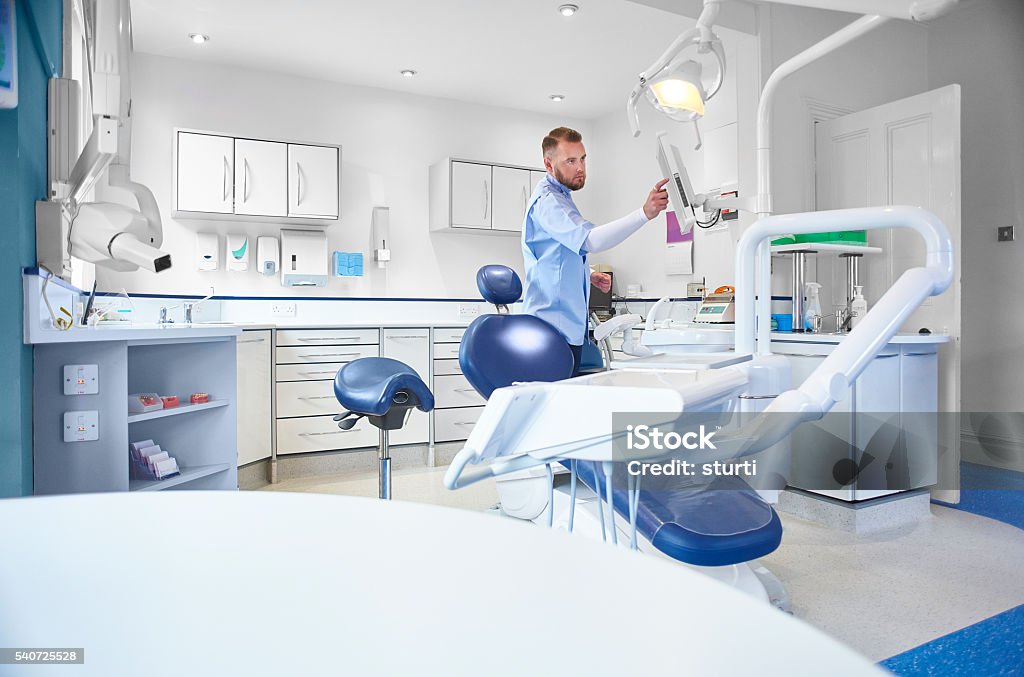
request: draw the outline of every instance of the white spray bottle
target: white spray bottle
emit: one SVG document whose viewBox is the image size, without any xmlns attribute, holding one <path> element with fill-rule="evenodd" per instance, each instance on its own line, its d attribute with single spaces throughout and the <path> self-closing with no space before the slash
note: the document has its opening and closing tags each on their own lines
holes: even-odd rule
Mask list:
<svg viewBox="0 0 1024 677">
<path fill-rule="evenodd" d="M 819 292 L 821 284 L 814 282 L 808 282 L 805 286 L 807 299 L 804 314 L 804 331 L 814 331 L 815 321 L 811 318 L 821 317 L 822 312 L 820 303 Z"/>
<path fill-rule="evenodd" d="M 851 320 L 850 323 L 851 328 L 856 327 L 858 323 L 862 320 L 867 311 L 867 302 L 863 295 L 863 286 L 854 286 L 854 296 L 851 302 L 850 313 Z"/>
</svg>

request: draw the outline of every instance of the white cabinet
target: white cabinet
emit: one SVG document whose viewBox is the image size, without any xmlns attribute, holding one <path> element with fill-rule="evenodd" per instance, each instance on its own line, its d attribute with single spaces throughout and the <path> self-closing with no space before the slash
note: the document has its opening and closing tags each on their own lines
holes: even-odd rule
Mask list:
<svg viewBox="0 0 1024 677">
<path fill-rule="evenodd" d="M 244 139 L 235 139 L 235 171 L 234 184 L 236 188 L 234 214 L 284 217 L 287 213 L 287 145 L 282 143 Z"/>
<path fill-rule="evenodd" d="M 425 384 L 429 384 L 430 370 L 430 346 L 429 329 L 424 328 L 408 329 L 400 328 L 392 329 L 383 329 L 383 340 L 381 346 L 381 355 L 403 362 L 416 371 Z M 408 444 L 426 444 L 429 439 L 429 414 L 418 409 L 413 409 L 401 430 L 390 431 L 389 443 L 393 445 Z"/>
<path fill-rule="evenodd" d="M 237 418 L 238 466 L 269 458 L 272 450 L 273 423 L 272 406 L 272 350 L 270 330 L 245 330 L 237 340 L 237 395 L 238 409 Z"/>
<path fill-rule="evenodd" d="M 176 154 L 177 159 L 176 174 L 177 195 L 176 209 L 182 211 L 227 214 L 233 213 L 234 182 L 234 137 L 178 132 Z"/>
<path fill-rule="evenodd" d="M 527 204 L 531 193 L 530 180 L 530 170 L 495 166 L 492 171 L 492 188 L 493 202 L 491 228 L 495 230 L 501 230 L 513 232 L 521 232 Z"/>
<path fill-rule="evenodd" d="M 339 150 L 334 147 L 288 144 L 288 217 L 299 217 L 337 219 L 339 214 L 339 179 L 340 173 Z"/>
<path fill-rule="evenodd" d="M 508 234 L 520 234 L 528 200 L 537 181 L 543 177 L 544 172 L 530 168 L 499 164 L 447 158 L 430 167 L 430 229 L 436 231 Z"/>
<path fill-rule="evenodd" d="M 433 439 L 435 443 L 463 440 L 467 438 L 477 420 L 484 410 L 485 401 L 472 387 L 461 373 L 458 360 L 459 349 L 465 328 L 455 327 L 451 328 L 435 328 L 433 334 L 433 380 L 432 384 L 435 400 Z"/>
<path fill-rule="evenodd" d="M 489 229 L 491 225 L 491 195 L 492 167 L 488 165 L 459 162 L 451 162 L 451 226 L 455 228 L 478 228 Z"/>
</svg>

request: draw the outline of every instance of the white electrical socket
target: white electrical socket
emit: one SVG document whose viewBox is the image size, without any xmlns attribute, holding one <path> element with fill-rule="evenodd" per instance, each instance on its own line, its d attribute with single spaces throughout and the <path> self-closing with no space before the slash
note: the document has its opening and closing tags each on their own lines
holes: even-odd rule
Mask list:
<svg viewBox="0 0 1024 677">
<path fill-rule="evenodd" d="M 459 313 L 460 319 L 465 320 L 473 319 L 480 315 L 480 304 L 476 303 L 459 303 Z"/>
<path fill-rule="evenodd" d="M 78 364 L 76 365 L 65 365 L 63 369 L 63 389 L 64 395 L 75 395 L 98 394 L 98 365 Z"/>
<path fill-rule="evenodd" d="M 272 315 L 275 317 L 294 317 L 296 314 L 296 306 L 295 302 L 289 302 L 281 301 L 272 303 Z"/>
<path fill-rule="evenodd" d="M 93 441 L 98 440 L 98 411 L 70 411 L 63 414 L 63 436 L 64 442 L 70 442 Z"/>
</svg>

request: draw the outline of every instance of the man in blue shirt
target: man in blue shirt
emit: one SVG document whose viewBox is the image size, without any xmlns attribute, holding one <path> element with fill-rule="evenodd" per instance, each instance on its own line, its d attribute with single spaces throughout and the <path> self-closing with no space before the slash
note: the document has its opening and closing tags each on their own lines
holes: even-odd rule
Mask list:
<svg viewBox="0 0 1024 677">
<path fill-rule="evenodd" d="M 528 205 L 523 228 L 523 248 L 525 267 L 524 311 L 543 319 L 560 331 L 571 347 L 574 359 L 574 375 L 578 372 L 583 344 L 586 340 L 589 290 L 591 279 L 586 258 L 588 253 L 604 251 L 619 244 L 666 208 L 668 199 L 667 191 L 663 189 L 667 179 L 657 182 L 641 208 L 609 224 L 596 226 L 583 218 L 572 200 L 571 193 L 584 187 L 586 179 L 586 153 L 580 133 L 565 126 L 550 131 L 542 143 L 544 165 L 548 173 L 538 184 Z M 593 281 L 600 289 L 611 283 L 607 275 L 595 272 Z"/>
</svg>

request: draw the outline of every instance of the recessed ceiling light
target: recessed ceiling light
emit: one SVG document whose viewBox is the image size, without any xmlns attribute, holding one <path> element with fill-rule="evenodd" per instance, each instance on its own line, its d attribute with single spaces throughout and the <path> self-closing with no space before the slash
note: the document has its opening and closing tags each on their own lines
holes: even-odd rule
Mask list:
<svg viewBox="0 0 1024 677">
<path fill-rule="evenodd" d="M 204 34 L 198 33 L 190 33 L 189 36 L 190 40 L 196 44 L 204 44 L 210 40 L 209 36 Z"/>
<path fill-rule="evenodd" d="M 560 102 L 564 100 L 565 99 L 565 95 L 559 94 L 553 94 L 549 96 L 550 100 L 551 100 L 555 102 Z"/>
<path fill-rule="evenodd" d="M 579 6 L 574 4 L 564 4 L 559 6 L 558 10 L 563 16 L 568 17 L 572 16 L 579 10 Z"/>
<path fill-rule="evenodd" d="M 410 69 L 404 69 L 399 73 L 404 77 L 409 78 L 413 77 L 417 75 L 417 71 Z"/>
</svg>

